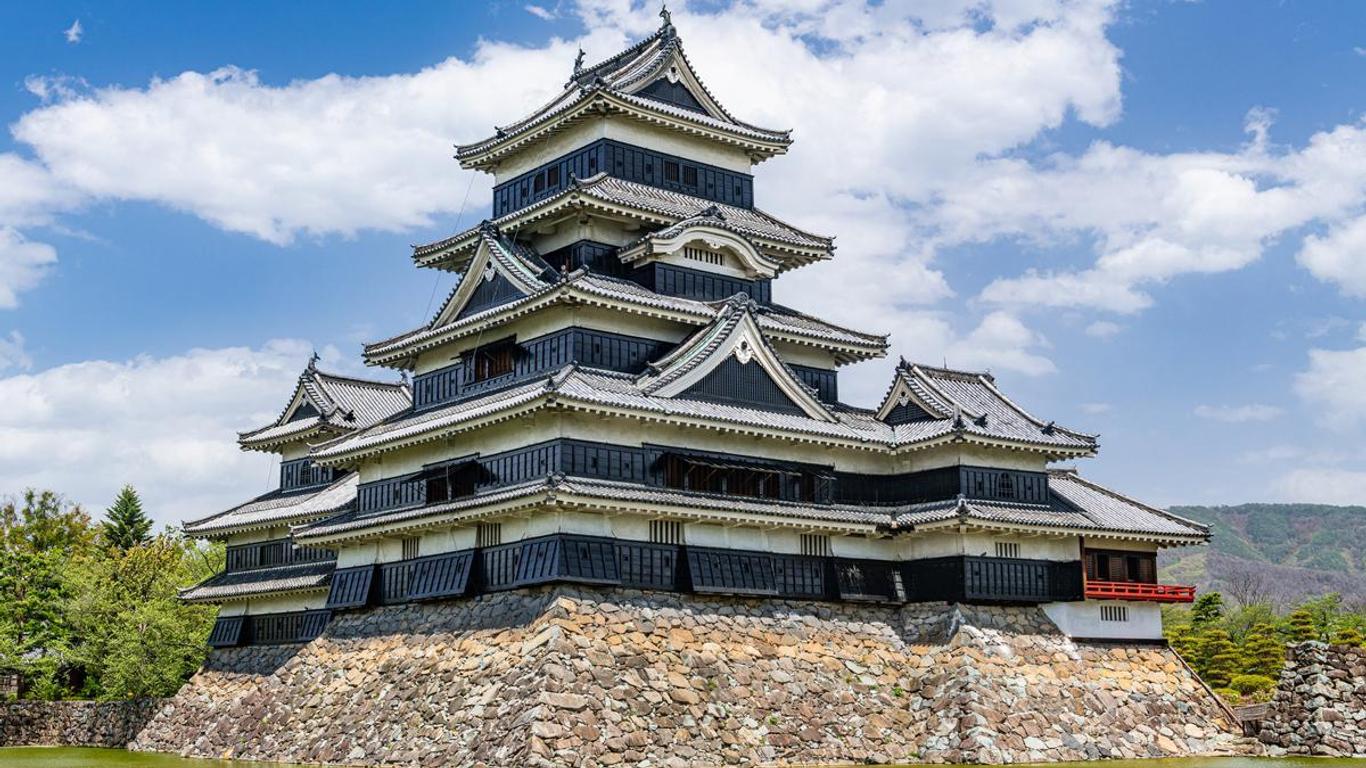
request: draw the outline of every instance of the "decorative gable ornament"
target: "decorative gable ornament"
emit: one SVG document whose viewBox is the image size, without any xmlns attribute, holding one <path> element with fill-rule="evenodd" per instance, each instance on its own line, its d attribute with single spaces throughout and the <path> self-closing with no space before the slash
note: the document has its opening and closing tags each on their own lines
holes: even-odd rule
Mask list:
<svg viewBox="0 0 1366 768">
<path fill-rule="evenodd" d="M 754 352 L 747 339 L 743 339 L 735 348 L 734 355 L 739 363 L 743 365 L 748 364 L 753 357 Z"/>
</svg>

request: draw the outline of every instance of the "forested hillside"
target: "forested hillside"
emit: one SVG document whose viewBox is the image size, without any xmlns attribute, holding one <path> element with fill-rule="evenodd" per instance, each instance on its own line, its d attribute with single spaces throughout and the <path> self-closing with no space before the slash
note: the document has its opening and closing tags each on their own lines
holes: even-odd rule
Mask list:
<svg viewBox="0 0 1366 768">
<path fill-rule="evenodd" d="M 1283 606 L 1331 592 L 1340 592 L 1348 605 L 1366 605 L 1366 508 L 1303 504 L 1248 504 L 1222 507 L 1174 506 L 1170 512 L 1211 525 L 1215 534 L 1212 547 L 1175 550 L 1164 553 L 1161 562 L 1164 582 L 1194 584 L 1204 590 L 1214 589 L 1243 604 L 1268 600 Z"/>
</svg>

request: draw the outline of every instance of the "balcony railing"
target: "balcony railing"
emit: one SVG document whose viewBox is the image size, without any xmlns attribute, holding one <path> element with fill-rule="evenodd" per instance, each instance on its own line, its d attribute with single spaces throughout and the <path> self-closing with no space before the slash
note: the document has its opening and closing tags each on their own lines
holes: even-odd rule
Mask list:
<svg viewBox="0 0 1366 768">
<path fill-rule="evenodd" d="M 1085 594 L 1087 599 L 1142 601 L 1176 603 L 1188 603 L 1194 601 L 1196 588 L 1192 586 L 1171 585 L 1131 582 L 1099 581 L 1086 581 Z"/>
<path fill-rule="evenodd" d="M 233 572 L 297 564 L 328 561 L 336 558 L 336 551 L 321 548 L 296 546 L 290 539 L 276 539 L 257 543 L 229 546 L 226 550 L 226 572 Z"/>
</svg>

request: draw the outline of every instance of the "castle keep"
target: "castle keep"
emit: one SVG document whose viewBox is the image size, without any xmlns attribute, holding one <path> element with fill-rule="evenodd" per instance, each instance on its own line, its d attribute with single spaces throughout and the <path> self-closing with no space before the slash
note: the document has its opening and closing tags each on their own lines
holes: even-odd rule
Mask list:
<svg viewBox="0 0 1366 768">
<path fill-rule="evenodd" d="M 517 662 L 484 645 L 453 707 L 494 707 L 469 691 L 488 664 L 523 664 L 547 651 L 589 685 L 564 634 L 582 620 L 581 660 L 612 659 L 612 625 L 636 648 L 661 631 L 660 654 L 721 630 L 782 637 L 783 616 L 808 616 L 792 636 L 874 643 L 890 687 L 849 708 L 839 686 L 864 685 L 868 662 L 856 653 L 803 691 L 834 696 L 854 719 L 908 705 L 888 697 L 912 683 L 928 652 L 912 643 L 954 643 L 955 632 L 977 620 L 975 644 L 994 632 L 1039 636 L 1038 665 L 1068 653 L 1078 675 L 1112 657 L 1076 649 L 1100 640 L 1158 665 L 1131 703 L 1168 708 L 1110 724 L 1120 745 L 1142 720 L 1199 711 L 1211 739 L 1218 709 L 1160 642 L 1160 603 L 1192 600 L 1193 589 L 1157 583 L 1156 550 L 1207 541 L 1207 529 L 1050 465 L 1095 456 L 1097 439 L 1030 413 L 1004 393 L 990 374 L 899 362 L 880 402 L 864 408 L 840 400 L 839 370 L 886 354 L 886 336 L 838 326 L 778 302 L 784 273 L 835 257 L 832 239 L 780 220 L 758 207 L 753 168 L 790 147 L 790 132 L 744 123 L 718 102 L 695 72 L 666 13 L 658 32 L 598 65 L 576 61 L 565 90 L 539 110 L 456 152 L 461 165 L 493 175 L 493 218 L 412 253 L 416 266 L 459 273 L 459 282 L 428 324 L 364 347 L 365 363 L 394 370 L 393 383 L 362 381 L 307 368 L 276 422 L 240 435 L 242 448 L 280 454 L 280 488 L 236 508 L 186 525 L 188 534 L 227 541 L 227 571 L 185 592 L 183 599 L 221 604 L 209 667 L 191 687 L 229 679 L 254 647 L 306 644 L 293 661 L 273 661 L 251 692 L 265 708 L 355 661 L 360 647 L 395 658 L 447 635 L 454 659 L 492 627 L 482 610 L 522 615 Z M 943 760 L 1095 756 L 1082 744 L 981 745 L 959 732 L 970 710 L 942 728 L 908 712 L 879 726 L 888 735 L 821 750 L 782 748 L 826 733 L 815 726 L 770 751 L 744 752 L 745 761 L 928 756 Z M 387 760 L 372 746 L 264 749 L 260 733 L 213 740 L 210 727 L 198 752 L 262 757 L 367 762 Z M 595 739 L 531 721 L 510 752 L 448 755 L 506 762 L 586 749 Z M 539 712 L 547 695 L 584 693 L 550 675 L 520 700 Z M 1197 753 L 1206 737 L 1154 732 L 1143 744 L 1191 740 L 1153 754 Z M 710 684 L 688 684 L 663 704 L 704 707 Z M 1106 699 L 1059 693 L 1058 705 L 1106 712 Z M 163 725 L 213 697 L 198 688 Z M 560 640 L 536 642 L 536 622 L 550 622 Z M 920 701 L 949 695 L 936 687 Z"/>
</svg>

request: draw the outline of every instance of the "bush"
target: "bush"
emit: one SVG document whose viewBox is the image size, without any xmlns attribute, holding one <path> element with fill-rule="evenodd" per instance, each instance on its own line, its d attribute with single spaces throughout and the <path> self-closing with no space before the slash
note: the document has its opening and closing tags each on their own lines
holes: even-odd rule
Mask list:
<svg viewBox="0 0 1366 768">
<path fill-rule="evenodd" d="M 1270 691 L 1275 688 L 1276 681 L 1267 676 L 1251 674 L 1233 675 L 1229 687 L 1241 694 L 1247 696 L 1262 692 Z"/>
<path fill-rule="evenodd" d="M 1237 704 L 1241 702 L 1242 698 L 1238 691 L 1231 688 L 1222 687 L 1218 688 L 1214 688 L 1214 693 L 1226 702 L 1232 704 Z"/>
</svg>

